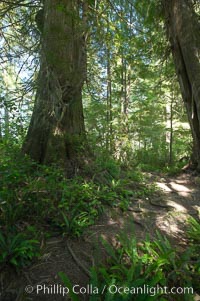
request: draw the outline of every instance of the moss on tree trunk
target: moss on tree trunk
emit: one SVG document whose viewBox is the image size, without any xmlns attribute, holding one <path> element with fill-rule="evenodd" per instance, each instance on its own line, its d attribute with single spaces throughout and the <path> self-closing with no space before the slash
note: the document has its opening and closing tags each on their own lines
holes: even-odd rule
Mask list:
<svg viewBox="0 0 200 301">
<path fill-rule="evenodd" d="M 171 45 L 174 60 L 182 95 L 187 112 L 188 118 L 191 128 L 193 139 L 193 148 L 192 161 L 196 168 L 200 170 L 200 37 L 200 26 L 192 6 L 192 2 L 189 0 L 164 0 L 166 26 L 168 31 L 168 35 Z"/>
<path fill-rule="evenodd" d="M 82 100 L 82 87 L 85 79 L 86 63 L 85 42 L 84 33 L 86 28 L 84 15 L 80 16 L 80 7 L 78 7 L 78 1 L 70 0 L 46 0 L 44 7 L 44 27 L 41 36 L 41 48 L 40 69 L 38 79 L 37 93 L 32 117 L 28 132 L 22 150 L 38 162 L 47 164 L 56 163 L 66 167 L 70 174 L 75 172 L 76 168 L 79 164 L 80 159 L 84 154 L 85 133 Z"/>
</svg>

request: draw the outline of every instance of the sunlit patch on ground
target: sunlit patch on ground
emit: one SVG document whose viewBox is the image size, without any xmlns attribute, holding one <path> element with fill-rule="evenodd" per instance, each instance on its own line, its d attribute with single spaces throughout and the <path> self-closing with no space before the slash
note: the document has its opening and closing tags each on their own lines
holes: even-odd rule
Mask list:
<svg viewBox="0 0 200 301">
<path fill-rule="evenodd" d="M 167 200 L 167 205 L 171 206 L 177 211 L 187 213 L 187 209 L 183 206 L 174 201 L 169 200 L 168 202 Z"/>
<path fill-rule="evenodd" d="M 166 183 L 156 182 L 156 184 L 158 187 L 166 192 L 172 192 L 172 189 L 169 188 L 168 185 L 164 184 Z"/>
<path fill-rule="evenodd" d="M 175 216 L 172 214 L 168 215 L 156 216 L 156 225 L 159 230 L 163 232 L 167 235 L 171 237 L 177 237 L 177 238 L 184 233 L 183 229 L 180 228 L 180 224 L 185 224 L 186 220 L 186 215 L 179 214 L 179 216 Z"/>
<path fill-rule="evenodd" d="M 193 178 L 191 182 L 190 176 L 183 174 L 176 178 L 161 178 L 157 179 L 156 184 L 160 191 L 159 195 L 154 197 L 150 203 L 153 205 L 154 215 L 154 226 L 152 223 L 152 227 L 156 226 L 155 227 L 164 234 L 171 238 L 175 238 L 177 242 L 186 243 L 185 232 L 186 227 L 189 216 L 194 215 L 198 215 L 198 210 L 197 205 L 200 201 L 199 196 L 197 189 L 193 180 Z M 163 213 L 160 212 L 163 211 Z"/>
<path fill-rule="evenodd" d="M 178 192 L 184 191 L 185 192 L 191 192 L 191 189 L 188 189 L 185 185 L 181 185 L 174 182 L 170 182 L 169 184 L 172 188 L 174 190 Z"/>
<path fill-rule="evenodd" d="M 186 183 L 185 179 L 184 181 L 182 181 L 180 180 L 179 183 L 175 182 L 175 181 L 168 183 L 156 182 L 156 184 L 159 188 L 165 192 L 171 193 L 169 192 L 175 192 L 179 195 L 183 197 L 188 197 L 193 191 L 193 189 L 190 189 L 184 185 L 181 185 Z"/>
</svg>

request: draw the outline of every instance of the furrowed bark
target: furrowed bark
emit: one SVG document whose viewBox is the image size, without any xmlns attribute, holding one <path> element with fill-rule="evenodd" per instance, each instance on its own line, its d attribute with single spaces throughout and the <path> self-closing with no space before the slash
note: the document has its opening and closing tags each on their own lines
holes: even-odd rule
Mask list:
<svg viewBox="0 0 200 301">
<path fill-rule="evenodd" d="M 192 162 L 195 168 L 200 169 L 200 37 L 200 25 L 192 6 L 192 2 L 189 0 L 164 0 L 165 15 L 167 31 L 168 31 L 168 37 L 170 41 L 176 70 L 184 103 L 187 111 L 188 118 L 191 128 L 193 139 L 193 147 Z"/>
<path fill-rule="evenodd" d="M 36 161 L 43 164 L 50 164 L 55 163 L 66 167 L 70 174 L 74 173 L 84 152 L 85 134 L 82 99 L 82 88 L 86 74 L 86 59 L 85 42 L 86 20 L 86 3 L 81 8 L 79 1 L 69 0 L 45 0 L 44 9 L 44 26 L 41 35 L 41 48 L 40 69 L 38 79 L 38 85 L 36 99 L 32 117 L 28 132 L 23 147 L 23 151 Z"/>
</svg>

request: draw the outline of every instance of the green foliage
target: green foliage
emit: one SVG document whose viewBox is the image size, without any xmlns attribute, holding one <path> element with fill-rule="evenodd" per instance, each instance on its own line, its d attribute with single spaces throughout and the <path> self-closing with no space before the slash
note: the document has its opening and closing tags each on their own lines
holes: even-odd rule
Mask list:
<svg viewBox="0 0 200 301">
<path fill-rule="evenodd" d="M 1 144 L 0 149 L 1 154 L 0 161 L 1 166 L 0 175 L 0 218 L 1 240 L 1 248 L 2 252 L 1 263 L 11 264 L 18 268 L 27 264 L 33 257 L 38 256 L 37 249 L 36 236 L 27 232 L 26 227 L 33 227 L 38 239 L 45 226 L 45 234 L 57 232 L 71 236 L 80 236 L 87 227 L 93 224 L 98 217 L 103 211 L 106 206 L 113 206 L 121 208 L 124 211 L 128 209 L 131 197 L 144 196 L 149 194 L 151 189 L 150 186 L 146 185 L 144 175 L 138 171 L 122 171 L 119 165 L 115 160 L 99 158 L 95 168 L 96 174 L 96 178 L 86 180 L 81 177 L 77 177 L 73 179 L 66 179 L 62 171 L 55 166 L 41 166 L 36 164 L 27 157 L 22 155 L 18 147 L 13 145 Z M 99 180 L 99 175 L 104 172 L 108 176 L 105 183 Z M 136 185 L 133 190 L 132 185 Z"/>
<path fill-rule="evenodd" d="M 120 167 L 114 160 L 109 160 L 103 164 L 103 160 L 101 157 L 96 166 L 96 178 L 92 180 L 85 180 L 81 177 L 77 177 L 73 179 L 66 179 L 62 171 L 55 166 L 40 166 L 33 162 L 27 157 L 23 157 L 17 148 L 1 146 L 1 151 L 2 155 L 0 161 L 2 166 L 1 170 L 0 185 L 0 205 L 1 209 L 0 214 L 1 219 L 0 224 L 4 229 L 9 229 L 19 224 L 23 221 L 33 225 L 37 219 L 38 227 L 42 228 L 44 223 L 48 222 L 50 232 L 56 225 L 56 229 L 63 233 L 74 236 L 80 236 L 85 228 L 93 224 L 95 220 L 102 212 L 105 205 L 113 206 L 117 206 L 124 210 L 128 209 L 130 199 L 135 193 L 128 187 L 128 183 L 137 180 L 138 184 L 142 178 L 141 174 L 131 175 L 130 179 L 119 179 Z M 105 183 L 99 180 L 102 170 L 108 176 Z"/>
<path fill-rule="evenodd" d="M 99 159 L 99 165 L 95 172 L 101 172 L 106 168 L 108 180 L 119 177 L 119 169 L 109 156 L 111 155 L 126 166 L 132 161 L 143 164 L 150 170 L 157 170 L 166 166 L 169 162 L 169 142 L 167 138 L 171 129 L 168 123 L 173 116 L 173 160 L 177 162 L 184 154 L 192 152 L 190 146 L 191 137 L 186 116 L 181 100 L 172 59 L 165 35 L 164 17 L 162 5 L 160 0 L 153 1 L 135 0 L 133 2 L 125 0 L 105 3 L 105 1 L 98 3 L 93 0 L 89 0 L 88 4 L 93 13 L 86 14 L 90 31 L 90 42 L 87 46 L 87 83 L 84 87 L 83 96 L 85 111 L 86 128 L 88 132 L 88 139 L 95 154 L 99 157 L 100 152 L 104 152 L 104 159 Z M 2 56 L 4 73 L 2 72 L 0 89 L 1 123 L 0 136 L 7 141 L 11 140 L 20 141 L 24 138 L 31 115 L 34 93 L 37 85 L 35 85 L 38 72 L 39 44 L 41 40 L 36 29 L 35 16 L 42 16 L 37 12 L 42 12 L 42 3 L 34 5 L 27 5 L 3 3 L 1 8 L 2 12 Z M 62 18 L 62 11 L 75 21 L 80 20 L 76 13 L 80 12 L 80 18 L 84 8 L 80 2 L 80 7 L 75 11 L 67 12 L 65 7 L 59 3 L 55 8 Z M 55 28 L 55 23 L 52 29 L 58 35 L 60 28 Z M 88 36 L 88 26 L 84 30 L 84 37 Z M 199 15 L 199 6 L 195 3 L 196 11 Z M 166 111 L 171 105 L 171 112 Z"/>
<path fill-rule="evenodd" d="M 166 163 L 163 165 L 159 164 L 161 165 L 149 164 L 139 163 L 137 167 L 142 171 L 147 172 L 162 172 L 167 174 L 170 176 L 175 176 L 181 173 L 182 172 L 182 168 L 188 163 L 188 161 L 184 161 L 182 162 L 175 162 L 171 165 Z"/>
<path fill-rule="evenodd" d="M 181 162 L 177 162 L 172 165 L 166 165 L 163 169 L 162 167 L 162 172 L 166 173 L 170 176 L 175 176 L 179 175 L 182 171 L 182 169 L 187 163 L 188 165 L 189 160 L 184 160 Z"/>
<path fill-rule="evenodd" d="M 86 227 L 93 224 L 100 212 L 102 212 L 102 205 L 100 201 L 99 187 L 92 182 L 84 182 L 82 178 L 78 178 L 63 186 L 62 195 L 58 205 L 59 211 L 60 209 L 60 214 L 56 217 L 55 222 L 57 225 L 61 227 L 62 231 L 72 235 L 76 235 L 79 236 Z"/>
<path fill-rule="evenodd" d="M 144 175 L 137 169 L 132 169 L 128 171 L 127 174 L 127 178 L 134 182 L 143 182 L 144 180 Z"/>
<path fill-rule="evenodd" d="M 80 301 L 79 297 L 73 292 L 73 287 L 70 280 L 67 275 L 64 274 L 66 273 L 60 272 L 58 274 L 65 286 L 66 287 L 69 289 L 69 295 L 72 301 Z"/>
<path fill-rule="evenodd" d="M 99 158 L 98 157 L 97 163 L 96 161 L 97 167 L 101 170 L 105 170 L 114 178 L 119 178 L 120 172 L 120 168 L 119 164 L 116 163 L 116 160 L 115 160 L 111 158 L 107 159 L 107 158 L 103 156 Z"/>
<path fill-rule="evenodd" d="M 130 202 L 130 198 L 133 197 L 134 193 L 129 187 L 128 189 L 128 181 L 121 179 L 123 180 L 112 180 L 110 187 L 110 192 L 108 190 L 108 194 L 109 196 L 109 192 L 111 195 L 112 193 L 113 199 L 111 197 L 111 200 L 110 205 L 113 206 L 114 205 L 122 209 L 123 210 L 127 210 L 128 207 Z M 105 193 L 105 198 L 107 198 L 107 196 Z"/>
<path fill-rule="evenodd" d="M 188 227 L 187 232 L 188 236 L 192 241 L 200 246 L 200 222 L 195 219 L 196 218 L 190 217 L 188 220 Z"/>
<path fill-rule="evenodd" d="M 102 173 L 108 184 L 113 179 L 118 179 L 120 175 L 121 167 L 120 169 L 120 164 L 115 160 L 107 153 L 105 152 L 106 153 L 99 152 L 98 156 L 95 161 L 93 167 L 94 170 L 93 171 L 94 173 L 93 178 L 98 180 L 98 178 Z"/>
<path fill-rule="evenodd" d="M 188 220 L 188 224 L 186 233 L 187 233 L 189 239 L 190 245 L 191 250 L 192 250 L 191 254 L 191 258 L 194 264 L 193 265 L 191 268 L 193 272 L 194 275 L 196 275 L 198 276 L 193 278 L 194 282 L 194 285 L 198 292 L 199 294 L 200 292 L 200 260 L 199 256 L 200 242 L 200 223 L 199 218 L 197 221 L 195 218 L 191 217 Z"/>
<path fill-rule="evenodd" d="M 22 217 L 25 215 L 26 208 L 24 205 L 24 200 L 21 195 L 22 190 L 27 184 L 27 179 L 29 178 L 32 171 L 36 166 L 32 161 L 25 157 L 23 157 L 18 148 L 8 145 L 6 147 L 1 145 L 0 148 L 1 155 L 0 162 L 1 166 L 0 175 L 0 206 L 1 210 L 0 215 L 0 225 L 10 228 Z"/>
<path fill-rule="evenodd" d="M 191 287 L 195 285 L 195 281 L 193 281 L 194 274 L 199 278 L 199 275 L 197 269 L 194 273 L 194 268 L 190 262 L 192 250 L 190 249 L 181 254 L 177 253 L 166 238 L 157 233 L 157 238 L 152 242 L 148 239 L 145 240 L 143 244 L 137 244 L 135 239 L 130 239 L 124 233 L 119 237 L 120 247 L 116 249 L 112 247 L 109 243 L 102 239 L 102 243 L 108 254 L 107 264 L 93 268 L 91 282 L 102 290 L 105 284 L 107 288 L 111 286 L 134 288 L 135 292 L 140 292 L 139 288 L 145 285 L 150 288 L 149 293 L 140 294 L 126 294 L 125 292 L 121 294 L 117 293 L 113 295 L 108 291 L 103 294 L 100 300 L 133 300 L 133 295 L 135 300 L 168 300 L 161 288 L 157 292 L 152 288 L 157 286 L 162 287 L 166 286 L 170 289 L 172 287 Z M 193 300 L 191 295 L 176 295 L 176 300 Z M 95 301 L 100 299 L 91 299 Z"/>
<path fill-rule="evenodd" d="M 182 253 L 178 253 L 170 243 L 168 239 L 157 232 L 156 238 L 152 241 L 147 237 L 143 244 L 138 244 L 135 239 L 128 237 L 123 233 L 119 236 L 119 243 L 116 249 L 103 238 L 101 242 L 108 255 L 106 263 L 102 264 L 91 269 L 90 280 L 91 285 L 98 288 L 99 294 L 90 296 L 89 301 L 96 301 L 105 300 L 108 301 L 135 300 L 139 301 L 152 300 L 176 300 L 183 301 L 194 300 L 193 295 L 189 291 L 184 294 L 168 294 L 165 287 L 169 290 L 174 287 L 180 288 L 193 287 L 194 290 L 199 291 L 200 269 L 199 262 L 193 260 L 193 245 Z M 72 284 L 68 276 L 62 273 L 58 273 L 63 282 L 70 290 L 70 295 L 71 299 L 76 301 L 80 300 L 77 295 L 74 295 L 72 291 Z M 121 292 L 111 293 L 112 287 L 122 288 Z M 146 292 L 140 289 L 146 287 Z M 126 288 L 128 288 L 128 294 Z"/>
<path fill-rule="evenodd" d="M 164 171 L 172 175 L 177 174 L 183 165 L 175 162 L 191 153 L 191 135 L 181 100 L 174 69 L 166 40 L 161 1 L 157 0 L 111 1 L 96 1 L 90 0 L 88 13 L 82 1 L 75 2 L 81 5 L 75 12 L 66 12 L 63 4 L 58 4 L 56 8 L 60 15 L 64 12 L 76 22 L 81 21 L 76 15 L 79 11 L 81 19 L 88 21 L 90 41 L 87 46 L 87 84 L 84 88 L 83 96 L 86 124 L 91 148 L 96 156 L 96 162 L 92 163 L 85 172 L 93 176 L 92 180 L 88 177 L 68 180 L 56 166 L 39 166 L 27 157 L 22 155 L 18 146 L 24 137 L 30 118 L 38 71 L 39 44 L 40 36 L 37 32 L 34 18 L 40 5 L 21 5 L 21 1 L 16 2 L 4 1 L 1 5 L 2 66 L 5 71 L 0 74 L 0 186 L 0 263 L 9 264 L 19 268 L 29 263 L 32 258 L 37 255 L 37 241 L 31 238 L 26 229 L 26 225 L 35 225 L 35 232 L 45 229 L 45 233 L 57 230 L 61 233 L 70 236 L 80 236 L 86 227 L 92 225 L 105 206 L 116 206 L 125 211 L 129 207 L 131 198 L 147 198 L 157 189 L 148 183 L 141 171 Z M 191 217 L 188 234 L 192 242 L 191 247 L 183 255 L 175 252 L 167 239 L 158 234 L 155 242 L 145 241 L 143 246 L 138 246 L 135 240 L 124 240 L 120 236 L 121 246 L 117 251 L 104 241 L 102 242 L 110 257 L 106 266 L 98 267 L 91 272 L 92 282 L 102 287 L 104 283 L 109 284 L 129 285 L 137 287 L 145 283 L 150 286 L 157 284 L 182 285 L 190 284 L 194 281 L 194 287 L 199 290 L 200 261 L 197 257 L 200 233 L 199 223 Z M 106 300 L 128 300 L 129 296 L 111 296 L 106 292 L 102 298 Z M 161 300 L 159 295 L 150 297 L 139 295 L 136 300 Z M 68 143 L 78 148 L 79 142 L 77 136 L 72 141 L 69 134 Z M 131 168 L 124 176 L 120 163 Z M 170 143 L 172 143 L 172 162 L 169 163 Z M 52 26 L 53 32 L 59 36 L 59 27 Z M 85 25 L 84 36 L 87 41 L 88 29 Z M 64 281 L 69 285 L 69 281 L 62 275 Z M 196 11 L 199 15 L 199 7 L 195 4 Z M 72 300 L 79 300 L 72 293 Z M 169 141 L 170 133 L 173 139 Z M 80 155 L 84 149 L 79 149 Z"/>
<path fill-rule="evenodd" d="M 12 231 L 4 233 L 0 230 L 0 264 L 8 264 L 13 266 L 17 269 L 19 269 L 30 263 L 32 259 L 39 256 L 39 248 L 38 246 L 39 242 L 35 239 L 29 239 L 30 233 L 19 233 L 15 231 Z"/>
</svg>

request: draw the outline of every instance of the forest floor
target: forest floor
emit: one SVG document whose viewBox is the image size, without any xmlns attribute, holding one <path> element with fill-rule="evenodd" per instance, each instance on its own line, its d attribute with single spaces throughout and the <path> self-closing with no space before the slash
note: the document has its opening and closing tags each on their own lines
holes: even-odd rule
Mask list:
<svg viewBox="0 0 200 301">
<path fill-rule="evenodd" d="M 105 251 L 100 241 L 100 237 L 102 237 L 112 244 L 117 244 L 116 235 L 121 232 L 125 233 L 129 236 L 135 236 L 138 242 L 142 241 L 148 233 L 153 240 L 157 230 L 168 237 L 176 249 L 183 250 L 187 245 L 187 240 L 185 234 L 186 221 L 189 216 L 198 216 L 198 211 L 200 208 L 200 187 L 199 178 L 187 173 L 174 177 L 167 176 L 163 174 L 148 173 L 149 181 L 156 184 L 159 190 L 153 194 L 150 198 L 142 199 L 133 199 L 128 211 L 124 212 L 118 208 L 108 208 L 95 224 L 87 229 L 81 238 L 75 239 L 69 239 L 66 237 L 53 237 L 46 241 L 43 250 L 43 254 L 41 258 L 30 267 L 24 270 L 22 277 L 13 276 L 13 280 L 10 284 L 5 295 L 0 297 L 0 301 L 20 301 L 24 300 L 28 301 L 52 301 L 69 300 L 59 294 L 48 294 L 41 291 L 38 295 L 36 292 L 36 285 L 45 285 L 53 289 L 53 285 L 62 283 L 57 274 L 61 271 L 67 274 L 71 281 L 72 285 L 78 285 L 77 289 L 88 286 L 89 280 L 89 271 L 92 266 L 97 264 L 105 259 L 106 255 Z M 80 300 L 89 300 L 89 294 L 80 294 Z"/>
</svg>

